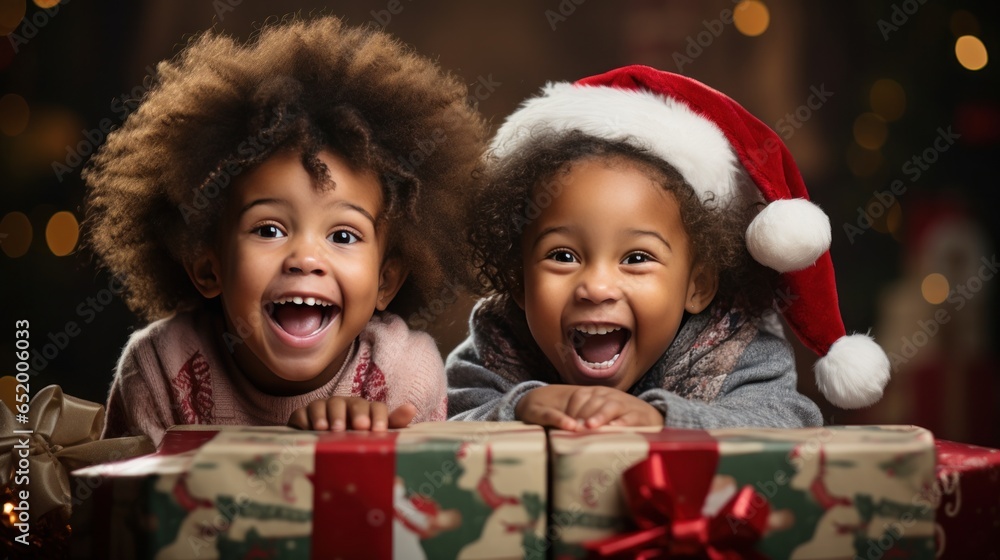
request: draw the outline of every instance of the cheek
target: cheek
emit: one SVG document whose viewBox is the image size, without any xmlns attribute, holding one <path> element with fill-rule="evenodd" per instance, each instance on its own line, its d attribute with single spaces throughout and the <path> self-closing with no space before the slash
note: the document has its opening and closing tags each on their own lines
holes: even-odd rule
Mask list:
<svg viewBox="0 0 1000 560">
<path fill-rule="evenodd" d="M 341 289 L 348 293 L 352 293 L 356 296 L 372 296 L 377 295 L 380 270 L 380 260 L 377 254 L 366 254 L 358 258 L 342 261 L 338 267 L 339 271 Z"/>
</svg>

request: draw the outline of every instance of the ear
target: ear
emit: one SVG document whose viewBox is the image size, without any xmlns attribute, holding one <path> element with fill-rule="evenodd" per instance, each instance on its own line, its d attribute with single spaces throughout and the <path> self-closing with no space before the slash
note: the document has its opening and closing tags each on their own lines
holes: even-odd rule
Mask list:
<svg viewBox="0 0 1000 560">
<path fill-rule="evenodd" d="M 381 268 L 379 279 L 378 297 L 376 303 L 376 309 L 383 312 L 396 295 L 401 288 L 408 275 L 408 271 L 403 265 L 401 260 L 396 257 L 390 257 L 386 259 Z"/>
<path fill-rule="evenodd" d="M 517 286 L 511 290 L 511 297 L 520 309 L 525 310 L 525 294 L 523 282 L 521 285 Z"/>
<path fill-rule="evenodd" d="M 694 314 L 700 313 L 711 303 L 717 293 L 719 282 L 718 273 L 715 267 L 703 264 L 696 264 L 693 268 L 686 296 L 685 305 L 685 311 Z"/>
<path fill-rule="evenodd" d="M 184 266 L 189 277 L 197 289 L 205 298 L 210 299 L 215 297 L 221 294 L 221 277 L 219 273 L 220 267 L 219 262 L 213 250 L 206 249 L 192 261 L 185 261 Z"/>
</svg>

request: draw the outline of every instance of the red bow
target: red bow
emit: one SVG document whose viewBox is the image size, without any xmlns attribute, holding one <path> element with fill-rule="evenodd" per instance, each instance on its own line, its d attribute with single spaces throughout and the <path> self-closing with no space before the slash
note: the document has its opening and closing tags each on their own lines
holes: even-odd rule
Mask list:
<svg viewBox="0 0 1000 560">
<path fill-rule="evenodd" d="M 717 560 L 738 560 L 742 558 L 765 558 L 753 548 L 763 533 L 770 511 L 769 503 L 749 485 L 744 487 L 713 516 L 703 516 L 701 511 L 714 475 L 717 452 L 696 450 L 687 453 L 675 451 L 669 459 L 658 453 L 624 471 L 623 476 L 627 503 L 639 527 L 638 531 L 589 542 L 585 544 L 591 558 L 609 558 L 647 560 L 687 556 Z"/>
</svg>

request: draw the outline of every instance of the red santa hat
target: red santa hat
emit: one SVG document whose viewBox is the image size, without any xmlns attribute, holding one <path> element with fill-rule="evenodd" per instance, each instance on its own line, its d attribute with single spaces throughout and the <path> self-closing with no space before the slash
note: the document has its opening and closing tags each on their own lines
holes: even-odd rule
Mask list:
<svg viewBox="0 0 1000 560">
<path fill-rule="evenodd" d="M 792 300 L 781 312 L 799 339 L 820 357 L 815 366 L 818 385 L 825 398 L 838 407 L 851 409 L 868 406 L 878 401 L 889 378 L 890 364 L 885 352 L 869 337 L 862 334 L 847 335 L 840 314 L 830 251 L 831 229 L 829 219 L 819 207 L 811 202 L 796 164 L 776 133 L 727 96 L 690 78 L 637 65 L 625 67 L 570 83 L 548 84 L 540 96 L 527 100 L 499 129 L 493 143 L 494 153 L 501 157 L 519 148 L 538 131 L 579 131 L 600 138 L 623 141 L 647 149 L 676 168 L 704 202 L 711 198 L 723 203 L 736 200 L 759 201 L 767 204 L 746 229 L 747 248 L 756 261 L 779 272 Z"/>
</svg>

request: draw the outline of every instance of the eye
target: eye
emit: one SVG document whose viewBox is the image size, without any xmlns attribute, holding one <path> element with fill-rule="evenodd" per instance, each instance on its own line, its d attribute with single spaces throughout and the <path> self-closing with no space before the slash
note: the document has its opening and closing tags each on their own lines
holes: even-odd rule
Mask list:
<svg viewBox="0 0 1000 560">
<path fill-rule="evenodd" d="M 557 262 L 564 263 L 572 263 L 577 262 L 576 257 L 570 252 L 566 250 L 556 250 L 549 253 L 546 258 Z"/>
<path fill-rule="evenodd" d="M 276 225 L 272 224 L 263 224 L 251 230 L 251 233 L 255 233 L 259 236 L 265 238 L 278 238 L 285 237 L 285 233 Z"/>
<path fill-rule="evenodd" d="M 332 233 L 328 238 L 332 242 L 336 244 L 352 244 L 361 241 L 359 237 L 353 233 L 347 230 L 339 230 Z"/>
<path fill-rule="evenodd" d="M 635 252 L 630 254 L 623 260 L 623 264 L 631 264 L 629 265 L 651 262 L 654 260 L 651 255 L 643 252 Z"/>
</svg>

